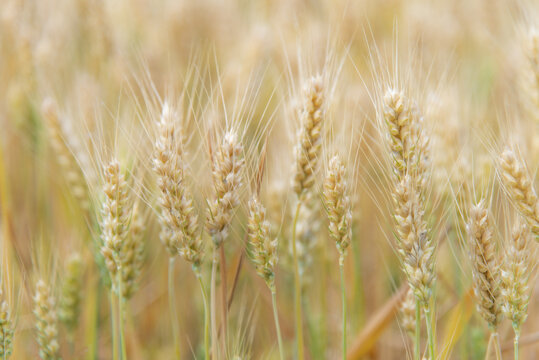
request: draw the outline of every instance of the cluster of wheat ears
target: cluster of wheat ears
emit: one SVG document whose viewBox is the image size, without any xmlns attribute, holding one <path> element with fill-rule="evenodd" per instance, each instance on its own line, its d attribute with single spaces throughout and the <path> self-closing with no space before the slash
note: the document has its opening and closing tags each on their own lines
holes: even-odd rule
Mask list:
<svg viewBox="0 0 539 360">
<path fill-rule="evenodd" d="M 0 358 L 5 359 L 218 359 L 337 359 L 533 359 L 539 357 L 539 295 L 535 295 L 539 209 L 535 172 L 539 165 L 539 31 L 533 26 L 534 6 L 525 1 L 492 7 L 489 0 L 478 0 L 452 7 L 445 2 L 365 1 L 247 3 L 206 0 L 196 4 L 163 0 L 153 7 L 142 1 L 54 1 L 60 10 L 24 1 L 0 2 L 0 172 Z M 471 19 L 469 13 L 487 15 Z"/>
</svg>

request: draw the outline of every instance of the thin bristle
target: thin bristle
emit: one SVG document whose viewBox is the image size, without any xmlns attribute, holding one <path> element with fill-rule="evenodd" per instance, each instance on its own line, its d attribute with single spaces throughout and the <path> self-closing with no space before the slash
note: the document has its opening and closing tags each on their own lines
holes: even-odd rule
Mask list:
<svg viewBox="0 0 539 360">
<path fill-rule="evenodd" d="M 468 240 L 471 263 L 472 267 L 474 291 L 476 298 L 478 311 L 492 329 L 496 329 L 501 319 L 502 314 L 501 309 L 500 284 L 500 271 L 490 224 L 488 210 L 486 209 L 484 199 L 477 204 L 471 207 L 469 212 L 470 216 L 467 226 Z"/>
<path fill-rule="evenodd" d="M 312 78 L 306 86 L 304 90 L 304 99 L 303 108 L 299 111 L 300 127 L 294 151 L 295 159 L 293 184 L 293 188 L 298 197 L 302 197 L 305 192 L 312 187 L 315 181 L 315 174 L 317 167 L 322 141 L 322 126 L 325 113 L 324 102 L 324 88 L 321 76 L 317 76 Z"/>
</svg>

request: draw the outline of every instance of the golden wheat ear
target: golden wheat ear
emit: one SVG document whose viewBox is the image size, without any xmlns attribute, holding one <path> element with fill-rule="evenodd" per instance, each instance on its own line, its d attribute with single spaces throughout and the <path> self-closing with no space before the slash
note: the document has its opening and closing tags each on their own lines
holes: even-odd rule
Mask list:
<svg viewBox="0 0 539 360">
<path fill-rule="evenodd" d="M 524 216 L 533 234 L 539 239 L 539 201 L 531 179 L 522 160 L 518 158 L 512 150 L 506 148 L 499 158 L 499 163 L 502 180 L 506 190 L 509 195 L 512 202 Z"/>
<path fill-rule="evenodd" d="M 472 270 L 474 291 L 477 303 L 477 308 L 480 314 L 494 332 L 502 319 L 500 285 L 500 268 L 495 249 L 495 243 L 493 238 L 489 215 L 484 199 L 472 206 L 469 212 L 469 218 L 467 226 L 468 242 Z"/>
</svg>

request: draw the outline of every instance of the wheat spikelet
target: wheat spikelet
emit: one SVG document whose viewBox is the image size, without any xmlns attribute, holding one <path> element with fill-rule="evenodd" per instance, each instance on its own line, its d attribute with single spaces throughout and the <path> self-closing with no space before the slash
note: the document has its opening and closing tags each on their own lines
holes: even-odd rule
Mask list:
<svg viewBox="0 0 539 360">
<path fill-rule="evenodd" d="M 103 191 L 105 195 L 102 212 L 101 233 L 103 244 L 101 248 L 101 252 L 105 260 L 107 268 L 109 272 L 114 291 L 118 292 L 121 279 L 118 275 L 125 260 L 126 245 L 128 241 L 130 216 L 128 206 L 128 187 L 124 175 L 121 173 L 118 161 L 114 159 L 105 167 L 104 174 L 105 182 L 103 187 Z"/>
<path fill-rule="evenodd" d="M 416 327 L 416 300 L 413 292 L 410 288 L 406 294 L 406 296 L 403 301 L 400 307 L 401 323 L 402 328 L 404 329 L 409 336 L 413 337 Z"/>
<path fill-rule="evenodd" d="M 477 204 L 471 207 L 469 214 L 469 220 L 467 225 L 468 241 L 472 267 L 474 291 L 476 298 L 478 311 L 492 329 L 496 329 L 501 319 L 500 284 L 500 279 L 499 266 L 495 251 L 495 246 L 493 238 L 487 210 L 485 207 L 484 199 Z"/>
<path fill-rule="evenodd" d="M 324 89 L 321 76 L 317 76 L 312 78 L 306 86 L 304 90 L 304 100 L 303 107 L 299 114 L 301 125 L 297 138 L 297 142 L 294 151 L 295 158 L 293 183 L 292 186 L 298 197 L 302 197 L 305 191 L 311 188 L 315 181 L 315 176 L 322 140 L 321 135 L 323 120 L 325 114 L 324 103 Z"/>
<path fill-rule="evenodd" d="M 9 358 L 12 353 L 13 345 L 14 325 L 11 312 L 10 307 L 8 303 L 4 298 L 1 289 L 0 292 L 0 355 L 3 359 Z"/>
<path fill-rule="evenodd" d="M 409 175 L 405 175 L 402 180 L 397 186 L 393 195 L 396 206 L 395 212 L 395 216 L 397 231 L 397 249 L 406 275 L 411 288 L 415 295 L 416 299 L 420 301 L 422 306 L 428 306 L 435 277 L 434 268 L 434 259 L 435 245 L 431 238 L 428 234 L 427 225 L 424 219 L 424 209 L 418 193 L 414 188 L 412 179 Z"/>
<path fill-rule="evenodd" d="M 511 242 L 505 256 L 501 271 L 502 287 L 501 293 L 503 300 L 503 311 L 505 316 L 511 321 L 516 333 L 519 333 L 522 325 L 526 319 L 527 315 L 527 311 L 530 295 L 528 283 L 531 269 L 529 268 L 530 258 L 528 245 L 531 239 L 531 234 L 529 228 L 525 224 L 517 223 L 513 231 Z"/>
<path fill-rule="evenodd" d="M 348 193 L 348 184 L 345 177 L 345 168 L 342 162 L 338 156 L 335 156 L 330 160 L 324 184 L 324 195 L 329 221 L 329 231 L 330 235 L 336 242 L 337 248 L 340 254 L 339 262 L 342 265 L 346 251 L 351 242 L 352 230 L 351 226 L 352 222 L 352 216 L 350 199 Z"/>
<path fill-rule="evenodd" d="M 139 202 L 137 202 L 133 208 L 131 219 L 129 235 L 125 244 L 123 253 L 122 276 L 122 296 L 127 299 L 131 298 L 137 289 L 138 287 L 138 281 L 142 268 L 144 257 L 144 245 L 143 238 L 145 227 L 145 219 L 140 209 Z"/>
<path fill-rule="evenodd" d="M 68 258 L 65 273 L 65 278 L 62 287 L 58 313 L 60 321 L 64 323 L 69 332 L 72 334 L 76 328 L 78 323 L 80 310 L 80 303 L 83 285 L 82 270 L 82 259 L 78 253 L 75 253 Z"/>
<path fill-rule="evenodd" d="M 258 273 L 266 282 L 271 291 L 275 291 L 274 270 L 277 260 L 277 240 L 270 240 L 270 227 L 269 223 L 266 219 L 266 210 L 257 198 L 253 197 L 249 203 L 249 212 L 248 216 L 247 229 L 249 241 L 249 255 Z"/>
<path fill-rule="evenodd" d="M 39 344 L 39 354 L 42 360 L 55 360 L 59 359 L 58 353 L 59 349 L 57 323 L 57 317 L 54 298 L 50 292 L 48 285 L 43 280 L 39 280 L 36 285 L 34 300 L 34 314 L 36 318 L 36 322 L 35 325 L 37 333 L 37 340 Z"/>
<path fill-rule="evenodd" d="M 499 161 L 501 169 L 501 177 L 506 189 L 510 196 L 513 202 L 524 216 L 533 234 L 539 238 L 539 202 L 531 179 L 523 164 L 522 160 L 517 159 L 513 151 L 509 149 L 505 149 L 500 157 Z"/>
<path fill-rule="evenodd" d="M 219 247 L 228 235 L 228 229 L 231 222 L 234 210 L 239 204 L 240 200 L 239 195 L 239 190 L 242 184 L 242 174 L 245 163 L 242 157 L 243 148 L 237 139 L 237 135 L 231 131 L 224 135 L 221 145 L 218 149 L 212 160 L 213 170 L 213 180 L 215 195 L 214 199 L 209 203 L 208 218 L 206 226 L 215 246 Z"/>
<path fill-rule="evenodd" d="M 42 105 L 42 113 L 45 119 L 49 134 L 51 144 L 56 154 L 57 160 L 61 167 L 70 190 L 74 197 L 80 205 L 83 210 L 88 210 L 89 206 L 89 200 L 88 187 L 83 173 L 73 153 L 73 148 L 69 143 L 69 139 L 73 136 L 64 129 L 60 120 L 56 106 L 52 99 L 45 99 Z"/>
<path fill-rule="evenodd" d="M 156 154 L 153 160 L 154 169 L 158 177 L 158 184 L 160 191 L 159 201 L 161 209 L 160 217 L 161 229 L 160 238 L 165 245 L 171 256 L 180 255 L 195 266 L 199 266 L 202 254 L 202 243 L 197 231 L 198 218 L 195 211 L 192 198 L 186 186 L 184 165 L 186 156 L 183 143 L 183 137 L 181 131 L 176 122 L 175 115 L 167 104 L 164 105 L 160 121 L 158 125 L 159 135 L 155 144 Z"/>
<path fill-rule="evenodd" d="M 386 123 L 388 127 L 388 139 L 391 152 L 393 170 L 399 181 L 407 171 L 407 165 L 412 149 L 412 144 L 410 140 L 411 122 L 409 109 L 407 101 L 402 92 L 392 89 L 388 89 L 384 95 L 383 114 Z"/>
</svg>

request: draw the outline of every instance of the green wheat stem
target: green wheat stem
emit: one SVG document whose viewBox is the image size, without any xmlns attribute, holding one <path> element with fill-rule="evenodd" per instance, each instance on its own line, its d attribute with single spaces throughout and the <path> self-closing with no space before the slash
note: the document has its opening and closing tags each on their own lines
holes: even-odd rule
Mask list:
<svg viewBox="0 0 539 360">
<path fill-rule="evenodd" d="M 169 257 L 168 276 L 168 289 L 169 309 L 171 314 L 172 332 L 173 336 L 174 348 L 176 359 L 181 359 L 181 354 L 179 340 L 179 329 L 178 318 L 176 308 L 176 303 L 174 287 L 174 274 L 175 256 Z"/>
<path fill-rule="evenodd" d="M 424 310 L 425 313 L 428 342 L 429 355 L 430 359 L 435 359 L 435 342 L 433 328 L 433 320 L 432 318 L 433 314 L 431 311 L 429 306 L 427 305 Z"/>
<path fill-rule="evenodd" d="M 202 276 L 200 269 L 194 267 L 195 274 L 199 283 L 203 299 L 204 307 L 204 350 L 205 360 L 210 360 L 210 340 L 209 331 L 210 317 L 208 299 L 206 291 L 203 283 Z"/>
<path fill-rule="evenodd" d="M 347 346 L 347 320 L 346 297 L 345 283 L 344 270 L 344 258 L 342 254 L 339 260 L 340 276 L 341 286 L 342 308 L 342 360 L 346 360 Z"/>
<path fill-rule="evenodd" d="M 116 303 L 114 293 L 111 289 L 110 297 L 111 311 L 112 332 L 113 354 L 113 360 L 118 360 L 118 333 L 117 316 Z"/>
<path fill-rule="evenodd" d="M 294 263 L 294 282 L 295 304 L 295 312 L 297 355 L 298 360 L 304 360 L 304 349 L 303 328 L 302 323 L 303 323 L 301 295 L 301 281 L 299 271 L 298 257 L 297 252 L 296 235 L 296 231 L 297 223 L 301 206 L 301 200 L 298 199 L 298 202 L 294 218 L 292 236 L 293 261 Z"/>
<path fill-rule="evenodd" d="M 416 320 L 415 325 L 414 350 L 414 359 L 417 360 L 421 360 L 421 309 L 419 300 L 416 300 L 416 312 L 415 316 Z"/>
<path fill-rule="evenodd" d="M 280 327 L 278 314 L 276 294 L 275 285 L 273 285 L 271 289 L 272 299 L 272 303 L 274 318 L 278 342 L 280 357 L 281 360 L 285 359 L 284 355 L 284 351 L 281 332 Z"/>
<path fill-rule="evenodd" d="M 123 289 L 123 282 L 121 277 L 122 275 L 122 270 L 120 266 L 118 273 L 118 307 L 119 337 L 121 353 L 121 359 L 126 360 L 127 358 L 126 344 L 124 330 L 125 307 L 124 309 L 125 299 L 122 294 Z"/>
</svg>

